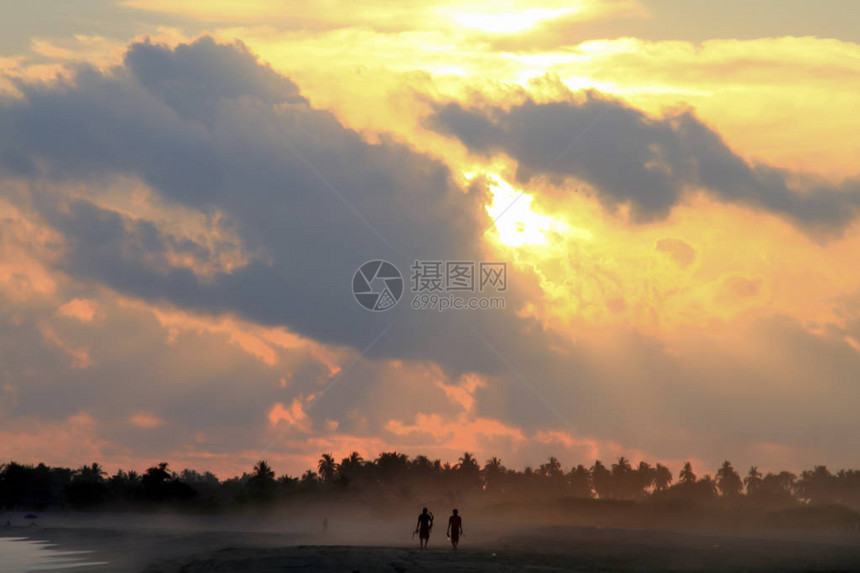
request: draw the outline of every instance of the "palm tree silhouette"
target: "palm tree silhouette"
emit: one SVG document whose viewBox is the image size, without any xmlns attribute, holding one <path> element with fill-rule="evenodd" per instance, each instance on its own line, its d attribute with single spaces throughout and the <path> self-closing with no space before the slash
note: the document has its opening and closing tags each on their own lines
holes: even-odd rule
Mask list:
<svg viewBox="0 0 860 573">
<path fill-rule="evenodd" d="M 600 460 L 596 460 L 591 469 L 592 486 L 594 491 L 600 499 L 604 499 L 612 497 L 612 476 L 610 470 L 604 466 Z"/>
<path fill-rule="evenodd" d="M 477 461 L 472 454 L 468 452 L 464 452 L 464 453 L 458 460 L 458 465 L 459 469 L 463 470 L 471 471 L 480 468 Z"/>
<path fill-rule="evenodd" d="M 458 464 L 454 467 L 460 486 L 466 489 L 476 488 L 480 487 L 480 467 L 474 455 L 466 451 L 458 460 Z"/>
<path fill-rule="evenodd" d="M 735 497 L 741 494 L 743 487 L 743 482 L 728 460 L 725 460 L 716 475 L 716 484 L 721 494 L 726 497 Z"/>
<path fill-rule="evenodd" d="M 564 474 L 561 463 L 559 461 L 555 456 L 551 456 L 546 463 L 541 465 L 539 469 L 542 475 L 551 479 L 557 479 L 563 476 Z"/>
<path fill-rule="evenodd" d="M 591 498 L 593 495 L 591 488 L 591 474 L 588 469 L 584 465 L 580 464 L 568 471 L 567 478 L 571 495 L 580 498 Z"/>
<path fill-rule="evenodd" d="M 96 463 L 93 463 L 89 466 L 83 466 L 77 470 L 76 475 L 81 481 L 95 483 L 101 483 L 106 475 L 106 473 L 100 464 Z"/>
<path fill-rule="evenodd" d="M 690 462 L 686 462 L 683 467 L 679 475 L 679 482 L 683 484 L 692 484 L 696 482 L 696 476 L 693 472 L 692 467 Z"/>
<path fill-rule="evenodd" d="M 640 461 L 638 468 L 635 471 L 635 479 L 636 487 L 635 496 L 637 499 L 645 496 L 648 489 L 654 485 L 656 477 L 656 471 L 646 461 Z"/>
<path fill-rule="evenodd" d="M 274 494 L 275 478 L 275 473 L 266 460 L 261 459 L 255 465 L 252 473 L 248 481 L 248 485 L 249 491 L 252 497 L 258 500 L 262 500 L 270 498 Z"/>
<path fill-rule="evenodd" d="M 364 459 L 357 451 L 353 451 L 348 457 L 342 459 L 341 463 L 337 467 L 337 481 L 345 486 L 361 478 L 364 464 Z"/>
<path fill-rule="evenodd" d="M 746 477 L 743 480 L 746 490 L 747 495 L 750 496 L 754 495 L 761 485 L 762 481 L 762 474 L 758 471 L 757 466 L 751 466 Z"/>
<path fill-rule="evenodd" d="M 266 460 L 260 460 L 254 465 L 254 470 L 253 477 L 261 481 L 265 481 L 274 480 L 275 476 L 275 472 L 271 468 Z"/>
<path fill-rule="evenodd" d="M 802 471 L 801 478 L 797 484 L 797 494 L 803 499 L 811 503 L 834 503 L 838 497 L 835 487 L 839 480 L 839 476 L 835 476 L 823 465 L 819 465 L 810 470 Z"/>
<path fill-rule="evenodd" d="M 624 456 L 618 458 L 617 462 L 613 464 L 611 469 L 612 481 L 612 493 L 615 498 L 629 498 L 633 497 L 633 489 L 631 486 L 632 469 L 630 463 Z"/>
<path fill-rule="evenodd" d="M 486 464 L 484 470 L 486 472 L 492 471 L 493 472 L 500 472 L 504 470 L 504 467 L 500 458 L 494 456 L 485 462 Z"/>
<path fill-rule="evenodd" d="M 655 489 L 658 491 L 662 491 L 668 488 L 673 480 L 672 472 L 665 466 L 657 462 L 655 469 L 654 482 Z"/>
<path fill-rule="evenodd" d="M 505 468 L 502 463 L 500 458 L 494 456 L 487 461 L 483 469 L 485 488 L 489 491 L 504 491 L 504 486 Z"/>
<path fill-rule="evenodd" d="M 321 480 L 325 484 L 330 484 L 334 482 L 338 467 L 336 461 L 330 452 L 322 454 L 317 467 Z"/>
</svg>

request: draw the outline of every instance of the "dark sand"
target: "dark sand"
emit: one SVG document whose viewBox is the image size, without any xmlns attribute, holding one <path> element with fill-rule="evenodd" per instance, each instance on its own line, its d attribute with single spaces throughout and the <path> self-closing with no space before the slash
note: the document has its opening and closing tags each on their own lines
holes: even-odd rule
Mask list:
<svg viewBox="0 0 860 573">
<path fill-rule="evenodd" d="M 437 546 L 424 551 L 411 547 L 307 546 L 261 549 L 225 549 L 192 558 L 159 563 L 147 569 L 147 573 L 190 573 L 251 571 L 265 573 L 279 571 L 441 572 L 490 571 L 506 572 L 527 571 L 551 572 L 556 571 L 667 571 L 771 571 L 776 572 L 809 571 L 860 571 L 860 546 L 837 540 L 811 542 L 786 540 L 737 538 L 725 536 L 609 529 L 552 528 L 524 534 L 516 539 L 504 539 L 470 548 L 467 542 L 455 552 L 440 539 Z"/>
</svg>

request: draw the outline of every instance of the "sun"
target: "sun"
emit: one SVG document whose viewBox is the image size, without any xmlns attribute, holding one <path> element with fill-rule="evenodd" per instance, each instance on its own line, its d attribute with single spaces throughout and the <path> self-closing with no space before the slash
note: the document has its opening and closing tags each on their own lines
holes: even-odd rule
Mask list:
<svg viewBox="0 0 860 573">
<path fill-rule="evenodd" d="M 485 207 L 494 224 L 495 232 L 501 244 L 511 247 L 520 247 L 530 245 L 548 245 L 547 235 L 553 232 L 561 235 L 568 234 L 572 230 L 568 224 L 549 215 L 536 212 L 532 209 L 533 197 L 515 188 L 498 175 L 484 173 L 492 194 L 492 202 Z M 466 174 L 467 178 L 475 174 Z"/>
</svg>

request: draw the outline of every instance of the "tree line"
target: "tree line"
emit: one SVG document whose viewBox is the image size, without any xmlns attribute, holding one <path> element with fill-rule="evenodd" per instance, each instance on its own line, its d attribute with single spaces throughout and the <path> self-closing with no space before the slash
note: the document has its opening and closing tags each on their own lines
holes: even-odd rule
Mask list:
<svg viewBox="0 0 860 573">
<path fill-rule="evenodd" d="M 169 505 L 206 509 L 305 497 L 322 497 L 354 494 L 375 499 L 411 499 L 417 496 L 469 500 L 480 498 L 492 500 L 545 497 L 589 498 L 638 502 L 684 500 L 706 503 L 745 503 L 776 506 L 837 504 L 860 509 L 860 470 L 831 471 L 820 465 L 797 475 L 788 471 L 762 474 L 755 465 L 742 475 L 727 460 L 712 474 L 696 475 L 691 463 L 685 463 L 677 475 L 660 463 L 652 465 L 643 461 L 634 466 L 625 456 L 608 465 L 598 460 L 589 467 L 581 464 L 565 469 L 557 457 L 550 457 L 544 464 L 519 470 L 508 468 L 495 456 L 481 465 L 472 453 L 466 452 L 453 464 L 419 455 L 413 458 L 399 452 L 384 452 L 369 461 L 356 452 L 338 462 L 329 452 L 321 455 L 316 467 L 299 476 L 277 475 L 266 460 L 259 460 L 249 472 L 222 481 L 212 473 L 186 469 L 175 473 L 166 462 L 154 465 L 142 473 L 120 470 L 109 476 L 97 462 L 75 469 L 9 462 L 0 466 L 0 507 L 8 509 L 59 506 L 77 508 L 123 508 Z"/>
</svg>

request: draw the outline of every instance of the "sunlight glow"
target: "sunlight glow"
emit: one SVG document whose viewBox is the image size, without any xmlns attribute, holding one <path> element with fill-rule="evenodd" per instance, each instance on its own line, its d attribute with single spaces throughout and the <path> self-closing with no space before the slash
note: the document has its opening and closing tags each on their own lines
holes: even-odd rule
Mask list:
<svg viewBox="0 0 860 573">
<path fill-rule="evenodd" d="M 533 197 L 527 194 L 519 196 L 520 192 L 500 177 L 486 173 L 493 195 L 493 202 L 486 207 L 488 213 L 495 222 L 495 226 L 500 242 L 505 245 L 515 247 L 530 245 L 547 245 L 547 233 L 555 233 L 569 235 L 573 233 L 583 238 L 591 238 L 591 234 L 587 231 L 572 228 L 565 223 L 550 216 L 533 211 L 531 207 Z"/>
<path fill-rule="evenodd" d="M 499 34 L 507 34 L 521 32 L 529 29 L 541 22 L 552 19 L 575 12 L 575 8 L 568 7 L 552 9 L 540 8 L 529 9 L 515 12 L 497 13 L 475 12 L 453 12 L 454 19 L 464 28 L 473 29 Z"/>
</svg>

